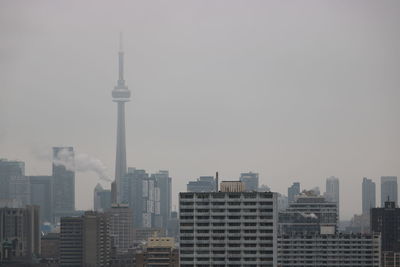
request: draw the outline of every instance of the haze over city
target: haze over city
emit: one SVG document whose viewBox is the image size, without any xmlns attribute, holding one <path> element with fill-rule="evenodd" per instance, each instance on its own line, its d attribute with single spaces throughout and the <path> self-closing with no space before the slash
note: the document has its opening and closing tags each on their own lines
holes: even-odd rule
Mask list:
<svg viewBox="0 0 400 267">
<path fill-rule="evenodd" d="M 125 107 L 127 154 L 127 166 L 152 171 L 169 170 L 173 185 L 173 204 L 177 206 L 177 193 L 186 190 L 186 183 L 202 175 L 214 175 L 217 170 L 223 180 L 237 180 L 241 172 L 253 171 L 260 174 L 260 184 L 268 185 L 272 191 L 286 193 L 293 181 L 300 181 L 303 190 L 318 186 L 324 191 L 326 178 L 333 175 L 340 178 L 340 217 L 347 219 L 361 210 L 361 183 L 363 177 L 372 178 L 378 185 L 380 176 L 399 176 L 400 96 L 400 30 L 400 3 L 395 1 L 308 1 L 290 2 L 272 1 L 173 1 L 163 2 L 141 1 L 24 1 L 1 1 L 0 6 L 0 78 L 2 85 L 0 92 L 0 158 L 17 159 L 25 162 L 27 175 L 51 174 L 51 147 L 56 146 L 73 146 L 79 158 L 94 165 L 84 165 L 76 175 L 76 209 L 92 209 L 93 189 L 98 182 L 108 189 L 111 184 L 97 172 L 88 172 L 94 166 L 113 180 L 115 159 L 116 109 L 110 94 L 118 79 L 117 60 L 119 33 L 123 31 L 123 48 L 125 52 L 125 80 L 132 93 L 131 100 Z"/>
</svg>

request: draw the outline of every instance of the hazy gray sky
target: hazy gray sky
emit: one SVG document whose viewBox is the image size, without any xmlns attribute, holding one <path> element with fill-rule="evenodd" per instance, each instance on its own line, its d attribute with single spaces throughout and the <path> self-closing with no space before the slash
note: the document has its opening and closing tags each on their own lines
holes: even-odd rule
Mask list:
<svg viewBox="0 0 400 267">
<path fill-rule="evenodd" d="M 340 178 L 342 218 L 348 218 L 361 210 L 361 182 L 364 175 L 375 180 L 379 196 L 379 176 L 384 175 L 400 175 L 400 1 L 222 1 L 5 1 L 0 2 L 0 157 L 25 161 L 27 174 L 50 174 L 52 162 L 39 159 L 32 151 L 43 153 L 58 145 L 73 145 L 77 153 L 85 153 L 104 162 L 111 176 L 114 172 L 116 120 L 116 104 L 111 101 L 111 91 L 117 80 L 118 33 L 123 30 L 126 55 L 126 79 L 133 96 L 126 108 L 128 165 L 152 172 L 167 168 L 173 178 L 174 195 L 186 189 L 186 182 L 201 175 L 213 175 L 217 169 L 223 178 L 235 179 L 244 171 L 260 172 L 261 182 L 284 194 L 292 181 L 300 181 L 303 188 L 318 186 L 325 191 L 325 178 L 332 175 Z M 87 209 L 92 207 L 93 189 L 98 180 L 93 173 L 78 173 L 76 177 L 77 208 Z"/>
</svg>

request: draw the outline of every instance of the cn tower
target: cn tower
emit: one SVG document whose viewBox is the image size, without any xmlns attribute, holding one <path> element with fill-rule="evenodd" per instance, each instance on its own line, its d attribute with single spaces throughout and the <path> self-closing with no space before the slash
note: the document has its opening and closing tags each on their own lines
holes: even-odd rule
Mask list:
<svg viewBox="0 0 400 267">
<path fill-rule="evenodd" d="M 115 179 L 111 186 L 112 192 L 112 203 L 122 203 L 122 187 L 123 189 L 122 181 L 127 172 L 126 153 L 125 121 L 125 102 L 130 101 L 130 97 L 131 93 L 125 83 L 124 76 L 124 54 L 122 46 L 122 33 L 120 36 L 120 46 L 119 50 L 118 55 L 119 76 L 117 84 L 112 91 L 112 95 L 113 101 L 117 103 L 117 135 L 116 150 L 115 173 Z"/>
</svg>

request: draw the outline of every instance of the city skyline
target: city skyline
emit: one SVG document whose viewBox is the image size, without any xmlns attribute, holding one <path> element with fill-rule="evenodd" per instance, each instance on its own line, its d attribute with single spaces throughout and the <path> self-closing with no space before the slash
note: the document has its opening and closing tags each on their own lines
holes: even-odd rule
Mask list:
<svg viewBox="0 0 400 267">
<path fill-rule="evenodd" d="M 3 126 L 0 130 L 1 158 L 18 159 L 26 163 L 26 175 L 51 175 L 51 163 L 34 156 L 33 150 L 50 151 L 53 146 L 73 146 L 76 153 L 86 153 L 104 162 L 111 176 L 115 159 L 115 107 L 109 100 L 109 91 L 115 80 L 116 69 L 115 56 L 118 46 L 116 38 L 120 29 L 125 32 L 126 76 L 135 95 L 135 103 L 126 114 L 127 128 L 127 167 L 136 167 L 153 173 L 159 170 L 169 170 L 173 185 L 173 208 L 177 203 L 177 193 L 186 191 L 186 183 L 200 176 L 212 175 L 219 170 L 222 179 L 238 179 L 241 172 L 253 171 L 260 174 L 260 183 L 270 186 L 272 191 L 284 193 L 294 180 L 300 182 L 302 190 L 318 186 L 323 190 L 326 177 L 333 175 L 340 179 L 341 217 L 349 218 L 355 213 L 361 213 L 361 181 L 365 176 L 380 184 L 380 176 L 400 175 L 397 152 L 400 147 L 397 115 L 400 111 L 396 101 L 399 97 L 397 72 L 400 60 L 396 47 L 400 44 L 398 29 L 397 2 L 380 4 L 386 16 L 373 14 L 376 4 L 367 2 L 361 11 L 355 3 L 338 4 L 314 3 L 311 11 L 299 6 L 301 12 L 279 3 L 252 3 L 243 11 L 239 3 L 214 4 L 214 9 L 192 2 L 176 6 L 166 6 L 162 13 L 149 3 L 125 4 L 123 8 L 100 3 L 92 22 L 86 19 L 87 2 L 81 5 L 50 4 L 45 11 L 26 3 L 22 13 L 20 4 L 8 2 L 0 10 L 5 23 L 0 26 L 5 40 L 0 49 L 7 54 L 0 66 L 4 89 L 0 90 L 0 120 Z M 92 191 L 99 181 L 96 174 L 76 172 L 76 209 L 89 209 L 92 204 Z M 115 21 L 101 22 L 108 9 L 122 12 L 123 16 L 112 16 Z M 154 14 L 147 19 L 136 12 L 143 9 Z M 353 205 L 342 205 L 354 197 L 358 201 Z M 76 18 L 76 22 L 69 22 L 72 12 Z M 303 35 L 296 34 L 299 26 Z M 381 199 L 378 187 L 376 198 Z M 235 47 L 226 50 L 233 42 Z"/>
</svg>

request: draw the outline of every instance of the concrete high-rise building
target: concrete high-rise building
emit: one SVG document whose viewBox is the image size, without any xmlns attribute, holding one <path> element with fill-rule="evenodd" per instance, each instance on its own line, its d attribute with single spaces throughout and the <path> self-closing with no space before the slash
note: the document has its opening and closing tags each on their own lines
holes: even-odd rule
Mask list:
<svg viewBox="0 0 400 267">
<path fill-rule="evenodd" d="M 111 208 L 106 212 L 110 218 L 110 231 L 112 247 L 116 250 L 118 254 L 126 253 L 133 243 L 133 232 L 132 211 L 130 207 L 126 204 L 112 204 Z"/>
<path fill-rule="evenodd" d="M 53 211 L 53 196 L 52 192 L 53 188 L 52 181 L 53 183 L 53 176 L 29 176 L 30 188 L 30 194 L 31 198 L 30 200 L 31 204 L 36 205 L 40 207 L 40 219 L 41 223 L 46 222 L 52 222 L 53 216 L 52 209 Z"/>
<path fill-rule="evenodd" d="M 239 180 L 244 183 L 245 189 L 247 191 L 258 191 L 259 187 L 259 174 L 257 173 L 249 172 L 247 173 L 241 173 L 240 178 Z"/>
<path fill-rule="evenodd" d="M 385 207 L 385 202 L 389 201 L 394 202 L 397 207 L 398 203 L 398 193 L 397 176 L 382 176 L 381 179 L 381 207 Z"/>
<path fill-rule="evenodd" d="M 29 177 L 25 176 L 21 176 L 19 177 L 13 177 L 10 179 L 9 188 L 9 193 L 10 199 L 14 199 L 18 200 L 21 204 L 23 206 L 28 205 L 30 204 L 31 196 Z"/>
<path fill-rule="evenodd" d="M 150 237 L 145 244 L 141 250 L 136 252 L 136 265 L 134 266 L 140 267 L 163 266 L 175 267 L 179 267 L 179 250 L 175 246 L 175 242 L 174 238 L 166 237 Z"/>
<path fill-rule="evenodd" d="M 362 213 L 363 215 L 370 214 L 370 212 L 371 208 L 375 208 L 376 206 L 376 188 L 375 184 L 372 180 L 365 177 L 363 178 L 362 187 Z"/>
<path fill-rule="evenodd" d="M 60 250 L 60 266 L 86 266 L 90 267 L 101 266 L 109 266 L 111 250 L 110 227 L 110 220 L 107 214 L 89 211 L 82 216 L 78 217 L 62 217 L 61 220 L 60 239 L 59 244 Z"/>
<path fill-rule="evenodd" d="M 288 202 L 291 203 L 289 202 L 294 202 L 295 200 L 295 196 L 300 194 L 300 183 L 298 182 L 294 182 L 288 189 Z"/>
<path fill-rule="evenodd" d="M 340 200 L 339 189 L 339 180 L 337 177 L 331 176 L 326 179 L 326 189 L 324 195 L 325 199 L 328 201 L 337 203 L 337 207 L 338 217 L 339 215 L 339 210 L 340 206 L 339 204 Z"/>
<path fill-rule="evenodd" d="M 75 210 L 75 183 L 74 160 L 74 151 L 72 147 L 53 147 L 53 162 L 52 166 L 53 186 L 53 211 L 54 215 L 57 219 L 56 220 L 62 216 L 67 216 L 72 214 Z"/>
<path fill-rule="evenodd" d="M 179 194 L 180 236 L 180 266 L 277 266 L 277 214 L 276 193 L 266 192 L 221 192 L 187 192 Z"/>
<path fill-rule="evenodd" d="M 10 186 L 11 180 L 21 178 L 25 176 L 25 164 L 24 162 L 16 161 L 9 161 L 5 159 L 0 159 L 0 199 L 10 199 L 12 198 L 10 194 Z"/>
<path fill-rule="evenodd" d="M 201 176 L 195 181 L 190 181 L 187 185 L 187 191 L 190 192 L 215 192 L 216 190 L 216 181 L 213 176 Z"/>
<path fill-rule="evenodd" d="M 2 203 L 0 205 L 0 265 L 8 266 L 6 261 L 31 260 L 33 256 L 40 256 L 40 234 L 39 211 L 39 207 L 37 206 L 29 205 L 23 208 L 10 207 L 6 204 Z"/>
<path fill-rule="evenodd" d="M 159 172 L 151 175 L 151 177 L 155 180 L 156 184 L 156 187 L 159 188 L 160 198 L 159 196 L 160 213 L 162 221 L 162 222 L 161 226 L 165 229 L 166 229 L 168 221 L 170 217 L 172 206 L 172 180 L 170 176 L 169 178 L 169 172 L 164 170 L 165 171 L 161 170 Z"/>
<path fill-rule="evenodd" d="M 337 207 L 335 202 L 327 202 L 324 197 L 316 194 L 312 191 L 304 191 L 302 194 L 298 195 L 295 202 L 289 203 L 289 207 L 285 211 L 279 212 L 279 230 L 280 234 L 292 234 L 296 233 L 319 234 L 335 234 L 337 231 L 337 224 L 338 220 L 337 213 Z"/>
<path fill-rule="evenodd" d="M 291 267 L 295 266 L 310 267 L 320 266 L 331 267 L 343 266 L 364 267 L 380 267 L 380 238 L 379 234 L 368 235 L 354 234 L 319 235 L 310 235 L 298 233 L 294 235 L 283 235 L 278 237 L 278 266 L 283 267 Z"/>
<path fill-rule="evenodd" d="M 103 189 L 103 187 L 98 183 L 95 188 L 94 191 L 94 210 L 97 211 L 104 212 L 108 210 L 111 206 L 111 191 L 109 190 Z"/>
<path fill-rule="evenodd" d="M 121 34 L 120 43 L 120 48 L 118 53 L 119 63 L 119 76 L 117 84 L 112 91 L 112 95 L 113 101 L 117 103 L 117 135 L 116 150 L 115 173 L 115 180 L 112 187 L 112 199 L 113 203 L 122 203 L 123 180 L 127 172 L 126 153 L 125 121 L 125 102 L 131 101 L 130 100 L 131 93 L 125 83 L 124 76 L 124 53 L 122 47 L 122 36 Z"/>
</svg>

